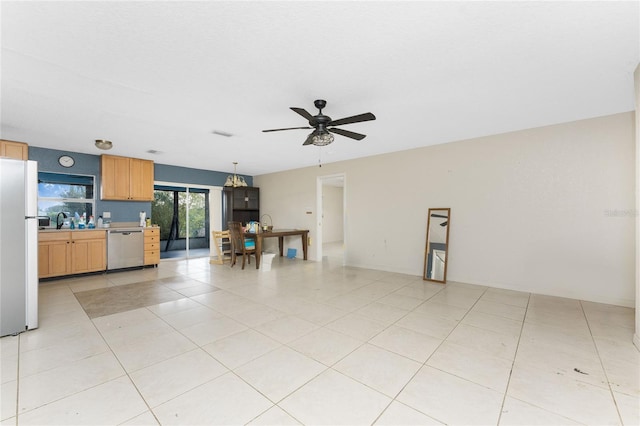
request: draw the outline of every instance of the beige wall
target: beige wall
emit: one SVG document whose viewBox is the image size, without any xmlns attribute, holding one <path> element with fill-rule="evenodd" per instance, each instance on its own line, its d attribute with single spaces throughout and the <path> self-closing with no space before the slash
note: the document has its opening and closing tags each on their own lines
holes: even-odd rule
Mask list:
<svg viewBox="0 0 640 426">
<path fill-rule="evenodd" d="M 634 306 L 635 217 L 624 213 L 635 209 L 634 183 L 635 165 L 634 116 L 632 112 L 575 122 L 341 162 L 254 177 L 254 185 L 261 188 L 261 210 L 272 215 L 276 227 L 304 227 L 316 233 L 316 176 L 345 173 L 345 259 L 347 265 L 399 272 L 420 276 L 423 270 L 427 212 L 429 207 L 451 207 L 448 280 L 458 281 L 629 306 Z M 310 257 L 315 260 L 315 246 L 310 246 Z M 289 247 L 301 246 L 298 241 L 290 241 Z M 351 143 L 344 138 L 333 143 Z"/>
</svg>

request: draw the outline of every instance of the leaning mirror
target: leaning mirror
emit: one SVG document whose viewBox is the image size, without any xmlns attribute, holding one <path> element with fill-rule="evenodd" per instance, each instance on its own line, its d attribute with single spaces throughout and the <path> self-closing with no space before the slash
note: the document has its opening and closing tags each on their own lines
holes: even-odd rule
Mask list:
<svg viewBox="0 0 640 426">
<path fill-rule="evenodd" d="M 446 282 L 448 251 L 448 245 L 450 221 L 450 208 L 430 208 L 428 216 L 425 256 L 424 271 L 423 279 L 442 283 Z"/>
</svg>

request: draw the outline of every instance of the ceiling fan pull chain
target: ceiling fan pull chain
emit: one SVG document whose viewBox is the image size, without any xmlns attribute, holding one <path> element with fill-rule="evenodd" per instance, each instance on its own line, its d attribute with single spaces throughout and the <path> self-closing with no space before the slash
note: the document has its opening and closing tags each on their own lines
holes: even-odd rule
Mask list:
<svg viewBox="0 0 640 426">
<path fill-rule="evenodd" d="M 319 154 L 319 167 L 322 167 L 321 158 L 321 151 L 322 147 L 320 146 L 318 146 Z"/>
</svg>

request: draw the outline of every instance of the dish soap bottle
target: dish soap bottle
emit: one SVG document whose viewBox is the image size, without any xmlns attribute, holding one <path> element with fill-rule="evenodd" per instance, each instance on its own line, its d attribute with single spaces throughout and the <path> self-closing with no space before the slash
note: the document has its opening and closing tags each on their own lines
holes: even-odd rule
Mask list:
<svg viewBox="0 0 640 426">
<path fill-rule="evenodd" d="M 74 218 L 71 218 L 70 221 L 70 229 L 73 229 L 71 230 L 75 229 L 75 223 Z"/>
<path fill-rule="evenodd" d="M 89 218 L 88 226 L 86 226 L 90 229 L 94 229 L 95 227 L 94 217 L 91 215 Z"/>
</svg>

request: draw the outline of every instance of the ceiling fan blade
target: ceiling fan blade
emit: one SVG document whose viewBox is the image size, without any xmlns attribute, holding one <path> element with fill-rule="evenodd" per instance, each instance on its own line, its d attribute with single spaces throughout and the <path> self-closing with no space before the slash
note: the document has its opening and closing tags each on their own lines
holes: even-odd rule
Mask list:
<svg viewBox="0 0 640 426">
<path fill-rule="evenodd" d="M 303 146 L 312 144 L 313 142 L 313 140 L 314 132 L 313 132 L 309 134 L 307 138 L 303 144 Z"/>
<path fill-rule="evenodd" d="M 262 130 L 262 132 L 270 132 L 287 130 L 302 129 L 311 129 L 313 128 L 306 126 L 308 127 L 298 127 L 286 128 L 274 129 Z"/>
<path fill-rule="evenodd" d="M 367 113 L 357 115 L 336 120 L 332 120 L 327 126 L 334 126 L 354 123 L 374 120 L 376 119 L 375 115 L 369 112 Z"/>
<path fill-rule="evenodd" d="M 448 216 L 447 215 L 443 215 L 432 213 L 431 216 L 432 217 L 444 218 L 448 218 Z"/>
<path fill-rule="evenodd" d="M 330 132 L 337 134 L 357 140 L 361 140 L 365 138 L 367 136 L 365 135 L 354 132 L 338 128 L 329 128 L 331 129 L 326 129 Z"/>
<path fill-rule="evenodd" d="M 305 109 L 301 108 L 294 107 L 290 107 L 290 109 L 302 116 L 309 121 L 313 120 L 313 116 L 308 112 Z"/>
</svg>

